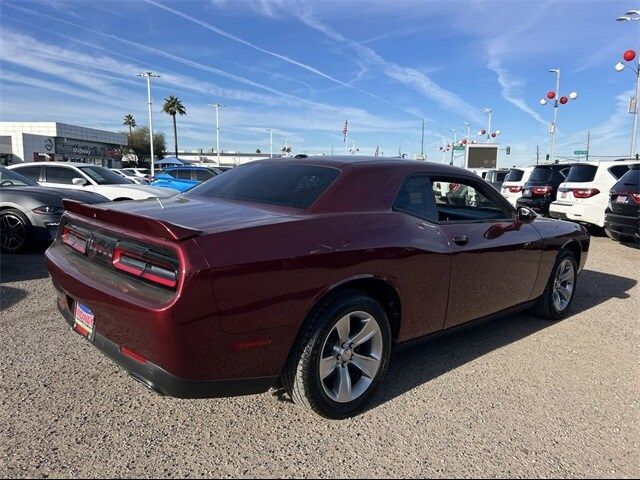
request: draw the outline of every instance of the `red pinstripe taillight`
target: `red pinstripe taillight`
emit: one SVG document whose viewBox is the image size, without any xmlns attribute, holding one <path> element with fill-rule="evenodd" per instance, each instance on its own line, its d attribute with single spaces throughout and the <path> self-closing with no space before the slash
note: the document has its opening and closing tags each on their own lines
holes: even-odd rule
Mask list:
<svg viewBox="0 0 640 480">
<path fill-rule="evenodd" d="M 601 192 L 597 189 L 593 188 L 582 189 L 574 188 L 572 191 L 575 198 L 589 198 L 594 196 L 600 193 Z"/>
<path fill-rule="evenodd" d="M 62 230 L 61 241 L 73 249 L 83 254 L 85 254 L 87 246 L 86 237 L 78 232 L 72 229 L 65 225 Z"/>
<path fill-rule="evenodd" d="M 169 288 L 176 288 L 178 277 L 178 271 L 177 266 L 168 260 L 164 261 L 157 258 L 148 256 L 130 251 L 120 246 L 116 246 L 113 252 L 112 263 L 114 268 L 132 275 Z"/>
</svg>

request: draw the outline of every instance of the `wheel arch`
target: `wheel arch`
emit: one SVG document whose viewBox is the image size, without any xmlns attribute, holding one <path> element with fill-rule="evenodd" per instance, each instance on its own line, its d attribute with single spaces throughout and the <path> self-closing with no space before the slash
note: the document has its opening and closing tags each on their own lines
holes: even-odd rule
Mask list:
<svg viewBox="0 0 640 480">
<path fill-rule="evenodd" d="M 558 254 L 559 255 L 564 251 L 569 251 L 574 254 L 579 269 L 581 264 L 582 251 L 582 247 L 580 242 L 576 239 L 571 239 L 563 244 L 561 248 L 559 249 Z"/>
</svg>

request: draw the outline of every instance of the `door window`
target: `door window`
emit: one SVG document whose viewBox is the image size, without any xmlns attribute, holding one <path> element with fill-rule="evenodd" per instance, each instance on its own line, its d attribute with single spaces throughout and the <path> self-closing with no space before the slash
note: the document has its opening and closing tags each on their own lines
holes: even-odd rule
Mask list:
<svg viewBox="0 0 640 480">
<path fill-rule="evenodd" d="M 500 201 L 499 194 L 495 195 L 478 183 L 462 178 L 431 178 L 431 184 L 436 207 L 438 220 L 442 222 L 460 222 L 512 219 L 513 215 L 509 206 Z"/>
<path fill-rule="evenodd" d="M 186 180 L 191 180 L 191 170 L 187 169 L 181 169 L 176 171 L 177 175 L 174 175 L 176 178 Z"/>
<path fill-rule="evenodd" d="M 199 181 L 205 181 L 213 177 L 213 173 L 207 170 L 202 169 L 202 170 L 199 169 L 194 171 L 195 175 L 195 179 Z"/>
<path fill-rule="evenodd" d="M 35 166 L 27 166 L 14 169 L 19 173 L 35 181 L 39 181 L 40 179 L 41 165 Z"/>
<path fill-rule="evenodd" d="M 62 166 L 46 166 L 46 182 L 50 183 L 72 185 L 74 178 L 82 178 L 82 175 L 71 168 L 67 168 Z"/>
<path fill-rule="evenodd" d="M 431 191 L 430 180 L 425 176 L 420 175 L 408 177 L 404 182 L 400 189 L 394 204 L 394 209 L 420 218 L 432 221 L 438 221 L 438 216 Z"/>
</svg>

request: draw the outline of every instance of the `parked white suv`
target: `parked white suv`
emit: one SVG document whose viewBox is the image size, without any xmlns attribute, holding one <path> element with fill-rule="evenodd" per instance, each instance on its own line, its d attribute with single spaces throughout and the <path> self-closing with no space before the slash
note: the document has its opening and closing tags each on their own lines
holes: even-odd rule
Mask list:
<svg viewBox="0 0 640 480">
<path fill-rule="evenodd" d="M 515 167 L 510 169 L 501 187 L 501 193 L 515 208 L 518 198 L 522 197 L 524 184 L 527 182 L 534 168 L 535 167 Z"/>
<path fill-rule="evenodd" d="M 174 190 L 144 185 L 137 185 L 104 167 L 91 164 L 64 162 L 29 162 L 10 166 L 9 169 L 14 170 L 36 181 L 41 185 L 47 187 L 83 190 L 98 193 L 111 200 L 136 200 L 154 197 L 167 197 L 175 194 Z"/>
<path fill-rule="evenodd" d="M 586 162 L 573 165 L 570 169 L 564 183 L 560 184 L 556 201 L 551 203 L 549 212 L 551 217 L 588 224 L 604 228 L 605 214 L 609 200 L 609 191 L 614 185 L 628 170 L 631 165 L 638 164 L 638 160 L 616 160 L 618 161 Z"/>
</svg>

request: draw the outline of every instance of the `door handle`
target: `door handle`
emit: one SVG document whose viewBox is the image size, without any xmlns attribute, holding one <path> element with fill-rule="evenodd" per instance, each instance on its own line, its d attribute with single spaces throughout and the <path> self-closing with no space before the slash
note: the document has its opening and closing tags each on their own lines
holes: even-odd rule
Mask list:
<svg viewBox="0 0 640 480">
<path fill-rule="evenodd" d="M 453 242 L 457 244 L 458 245 L 463 246 L 467 244 L 469 240 L 469 238 L 465 235 L 456 235 L 452 237 Z"/>
</svg>

